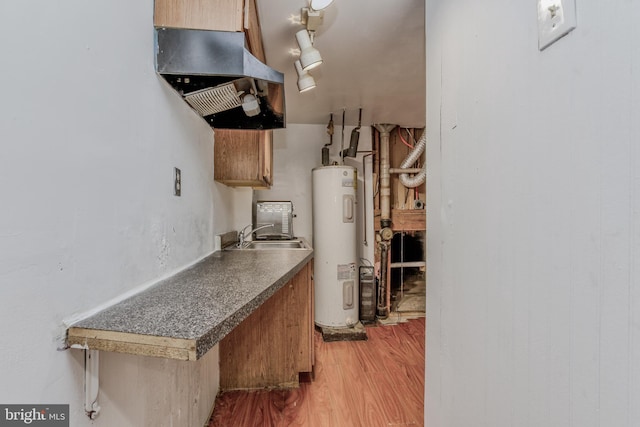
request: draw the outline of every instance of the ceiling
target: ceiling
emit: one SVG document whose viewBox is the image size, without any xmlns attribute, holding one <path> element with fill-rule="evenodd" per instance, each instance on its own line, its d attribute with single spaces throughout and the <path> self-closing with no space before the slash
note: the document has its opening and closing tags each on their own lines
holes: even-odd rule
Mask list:
<svg viewBox="0 0 640 427">
<path fill-rule="evenodd" d="M 425 35 L 424 30 L 425 0 L 335 0 L 324 12 L 323 25 L 316 31 L 314 45 L 322 54 L 323 64 L 310 72 L 316 80 L 317 88 L 299 94 L 296 84 L 297 75 L 293 64 L 299 53 L 294 33 L 305 27 L 300 23 L 301 8 L 308 6 L 307 0 L 257 0 L 257 4 L 267 64 L 285 74 L 286 123 L 303 124 L 327 124 L 332 112 L 335 124 L 342 124 L 343 109 L 346 126 L 358 125 L 358 109 L 362 107 L 362 126 L 378 123 L 390 123 L 408 127 L 425 127 Z"/>
</svg>

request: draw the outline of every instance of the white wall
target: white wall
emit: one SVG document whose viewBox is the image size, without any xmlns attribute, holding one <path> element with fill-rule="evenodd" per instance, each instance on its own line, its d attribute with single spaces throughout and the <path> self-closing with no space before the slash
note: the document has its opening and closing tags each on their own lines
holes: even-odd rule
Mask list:
<svg viewBox="0 0 640 427">
<path fill-rule="evenodd" d="M 312 168 L 322 166 L 322 147 L 330 142 L 326 125 L 298 124 L 288 124 L 286 128 L 274 131 L 273 143 L 274 185 L 268 190 L 256 190 L 253 197 L 255 201 L 262 200 L 292 200 L 294 207 L 294 212 L 297 216 L 293 219 L 295 236 L 303 237 L 313 243 L 312 223 Z M 362 221 L 364 213 L 362 205 L 365 174 L 362 169 L 362 158 L 365 153 L 359 153 L 356 158 L 345 158 L 345 164 L 358 168 L 358 201 L 359 205 L 358 226 L 359 257 L 373 261 L 373 251 L 374 245 L 372 217 L 373 213 L 372 200 L 368 204 L 368 214 L 366 222 Z M 341 125 L 334 124 L 333 142 L 330 146 L 330 163 L 341 162 L 340 154 L 343 137 Z M 358 150 L 365 152 L 371 149 L 371 127 L 362 127 L 359 131 L 360 135 Z M 366 160 L 367 199 L 372 197 L 371 179 L 371 155 Z M 348 147 L 353 126 L 344 126 L 344 147 Z M 364 245 L 364 225 L 368 226 L 368 245 Z"/>
<path fill-rule="evenodd" d="M 636 30 L 640 15 L 640 3 L 578 0 L 578 29 L 543 52 L 537 50 L 536 2 L 427 0 L 428 264 L 427 324 L 426 419 L 430 427 L 571 426 L 636 426 L 640 424 L 640 286 L 637 274 L 640 269 L 640 121 L 639 88 L 640 39 Z"/>
<path fill-rule="evenodd" d="M 90 425 L 82 410 L 82 358 L 79 350 L 55 351 L 64 332 L 63 321 L 181 269 L 213 251 L 213 234 L 236 228 L 251 216 L 242 217 L 251 202 L 251 190 L 233 190 L 213 182 L 213 132 L 155 75 L 153 63 L 153 2 L 73 1 L 7 1 L 0 2 L 0 37 L 3 41 L 3 63 L 0 73 L 3 89 L 0 99 L 0 177 L 2 184 L 0 219 L 0 363 L 0 403 L 70 403 L 72 426 Z M 101 356 L 101 411 L 96 426 L 195 425 L 205 421 L 217 391 L 217 348 L 200 361 L 191 364 L 107 353 Z M 182 197 L 173 197 L 173 166 L 182 168 Z"/>
</svg>

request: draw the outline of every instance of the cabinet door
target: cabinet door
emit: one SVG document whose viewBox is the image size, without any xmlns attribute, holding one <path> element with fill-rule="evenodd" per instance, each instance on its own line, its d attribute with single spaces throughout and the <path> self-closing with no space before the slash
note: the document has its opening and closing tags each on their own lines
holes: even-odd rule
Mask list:
<svg viewBox="0 0 640 427">
<path fill-rule="evenodd" d="M 266 61 L 261 34 L 261 30 L 255 0 L 247 0 L 245 4 L 245 14 L 244 25 L 245 37 L 248 49 L 252 54 L 262 62 L 266 64 Z"/>
<path fill-rule="evenodd" d="M 263 185 L 262 189 L 268 189 L 273 183 L 273 177 L 272 173 L 273 169 L 273 150 L 272 139 L 273 131 L 269 130 L 270 131 L 263 131 L 263 135 L 260 143 L 261 147 L 262 157 L 261 165 L 262 169 L 261 176 L 262 176 L 264 185 Z"/>
<path fill-rule="evenodd" d="M 296 324 L 298 328 L 297 333 L 299 341 L 297 345 L 297 353 L 296 370 L 299 372 L 312 373 L 314 364 L 314 315 L 313 311 L 314 303 L 314 296 L 312 276 L 313 272 L 313 259 L 293 279 L 295 291 L 290 305 L 287 309 L 291 312 L 290 324 Z"/>
<path fill-rule="evenodd" d="M 214 134 L 214 179 L 230 186 L 249 186 L 257 188 L 269 188 L 272 183 L 272 131 L 215 129 Z"/>
<path fill-rule="evenodd" d="M 167 27 L 211 30 L 230 31 L 243 31 L 244 23 L 244 0 L 155 0 L 154 23 L 155 27 Z"/>
</svg>

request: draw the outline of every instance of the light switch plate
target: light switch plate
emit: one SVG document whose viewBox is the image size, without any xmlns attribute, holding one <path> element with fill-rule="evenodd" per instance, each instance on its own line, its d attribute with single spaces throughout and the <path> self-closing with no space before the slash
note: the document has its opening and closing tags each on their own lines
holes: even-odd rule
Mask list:
<svg viewBox="0 0 640 427">
<path fill-rule="evenodd" d="M 538 0 L 538 9 L 539 51 L 543 50 L 576 28 L 576 9 L 575 0 Z"/>
</svg>

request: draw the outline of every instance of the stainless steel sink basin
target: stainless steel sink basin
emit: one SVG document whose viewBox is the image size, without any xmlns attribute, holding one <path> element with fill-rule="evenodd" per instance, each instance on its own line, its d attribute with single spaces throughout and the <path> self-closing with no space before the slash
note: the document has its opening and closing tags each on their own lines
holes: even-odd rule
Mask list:
<svg viewBox="0 0 640 427">
<path fill-rule="evenodd" d="M 245 249 L 284 249 L 282 248 L 291 249 L 296 249 L 305 248 L 304 242 L 295 240 L 297 241 L 254 241 L 250 242 Z"/>
<path fill-rule="evenodd" d="M 258 250 L 281 249 L 311 249 L 305 241 L 301 239 L 294 240 L 262 240 L 246 242 L 241 249 L 234 245 L 227 248 L 233 250 Z"/>
</svg>

